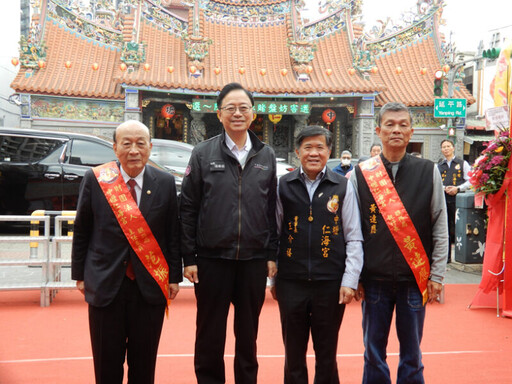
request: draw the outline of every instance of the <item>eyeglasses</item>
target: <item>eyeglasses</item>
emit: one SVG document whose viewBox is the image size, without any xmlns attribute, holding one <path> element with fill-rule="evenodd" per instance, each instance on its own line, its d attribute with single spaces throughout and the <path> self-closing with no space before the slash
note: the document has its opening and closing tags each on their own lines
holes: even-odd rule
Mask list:
<svg viewBox="0 0 512 384">
<path fill-rule="evenodd" d="M 246 105 L 241 105 L 237 107 L 232 105 L 230 105 L 225 107 L 219 108 L 222 110 L 230 114 L 234 114 L 236 111 L 237 109 L 241 114 L 245 114 L 249 112 L 252 108 L 252 106 Z"/>
</svg>

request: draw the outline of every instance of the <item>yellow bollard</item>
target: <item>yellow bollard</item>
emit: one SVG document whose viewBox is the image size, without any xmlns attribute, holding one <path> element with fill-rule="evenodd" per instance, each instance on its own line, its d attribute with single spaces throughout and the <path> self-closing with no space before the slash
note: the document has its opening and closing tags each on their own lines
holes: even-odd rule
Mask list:
<svg viewBox="0 0 512 384">
<path fill-rule="evenodd" d="M 38 237 L 39 235 L 39 220 L 31 220 L 30 223 L 31 224 L 30 231 L 30 236 L 33 237 Z M 30 242 L 30 258 L 37 258 L 38 256 L 38 242 Z M 31 216 L 44 216 L 45 212 L 44 210 L 37 210 L 33 212 L 32 212 Z"/>
<path fill-rule="evenodd" d="M 68 220 L 67 223 L 68 223 L 68 227 L 67 236 L 73 237 L 74 227 L 74 220 Z M 76 215 L 76 211 L 62 211 L 62 216 L 74 216 Z"/>
</svg>

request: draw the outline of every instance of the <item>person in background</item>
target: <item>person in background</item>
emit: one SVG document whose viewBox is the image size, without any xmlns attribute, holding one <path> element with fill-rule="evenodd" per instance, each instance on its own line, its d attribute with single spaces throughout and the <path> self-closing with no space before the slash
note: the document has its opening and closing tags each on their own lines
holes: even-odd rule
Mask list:
<svg viewBox="0 0 512 384">
<path fill-rule="evenodd" d="M 311 332 L 316 359 L 314 383 L 319 384 L 330 384 L 339 383 L 339 378 L 336 359 L 339 331 L 346 305 L 350 303 L 357 287 L 363 261 L 362 240 L 359 210 L 354 188 L 347 179 L 331 171 L 326 165 L 331 152 L 332 133 L 321 126 L 310 126 L 302 130 L 296 140 L 296 151 L 301 163 L 301 168 L 281 177 L 279 181 L 277 209 L 277 222 L 281 232 L 277 276 L 271 290 L 273 297 L 278 301 L 281 317 L 282 333 L 285 349 L 284 384 L 308 384 L 306 357 L 309 337 Z"/>
<path fill-rule="evenodd" d="M 363 384 L 391 384 L 389 367 L 386 361 L 388 340 L 392 319 L 395 312 L 396 331 L 400 345 L 400 352 L 397 376 L 397 383 L 424 383 L 422 356 L 420 346 L 423 334 L 426 303 L 436 302 L 441 292 L 445 272 L 448 244 L 446 210 L 441 177 L 431 161 L 414 157 L 405 152 L 414 131 L 410 111 L 404 104 L 392 102 L 382 106 L 377 117 L 376 133 L 382 141 L 383 151 L 379 156 L 373 157 L 357 166 L 350 179 L 354 184 L 360 200 L 361 224 L 364 237 L 364 266 L 356 299 L 362 299 L 363 322 L 364 362 Z"/>
<path fill-rule="evenodd" d="M 83 293 L 89 306 L 89 322 L 96 384 L 119 384 L 123 383 L 125 355 L 128 367 L 128 383 L 149 384 L 154 382 L 158 346 L 165 312 L 169 299 L 174 299 L 179 290 L 178 284 L 182 279 L 182 268 L 180 252 L 177 195 L 174 177 L 168 173 L 147 165 L 152 145 L 148 128 L 140 122 L 131 120 L 120 124 L 115 131 L 113 148 L 118 161 L 105 164 L 87 171 L 81 183 L 73 236 L 71 273 L 79 291 Z"/>
<path fill-rule="evenodd" d="M 412 152 L 411 155 L 416 157 L 418 158 L 422 158 L 422 157 L 421 153 L 417 152 Z"/>
<path fill-rule="evenodd" d="M 441 142 L 441 150 L 444 158 L 439 161 L 438 167 L 443 183 L 447 209 L 448 219 L 449 239 L 450 245 L 448 251 L 448 256 L 447 263 L 451 263 L 451 247 L 455 240 L 456 202 L 456 196 L 459 192 L 463 192 L 467 190 L 471 187 L 469 173 L 471 169 L 470 165 L 465 161 L 456 157 L 454 143 L 450 140 L 446 139 Z"/>
<path fill-rule="evenodd" d="M 182 183 L 180 212 L 182 224 L 182 251 L 184 263 L 184 276 L 194 283 L 197 307 L 194 365 L 198 384 L 225 384 L 224 354 L 228 313 L 232 303 L 234 308 L 234 328 L 235 338 L 234 375 L 236 384 L 256 384 L 258 367 L 256 342 L 261 309 L 265 298 L 267 276 L 272 277 L 276 274 L 276 255 L 278 242 L 276 224 L 276 159 L 273 149 L 261 142 L 249 128 L 254 118 L 254 99 L 250 92 L 237 83 L 230 83 L 223 88 L 217 98 L 217 115 L 225 130 L 221 134 L 195 145 Z"/>
<path fill-rule="evenodd" d="M 341 155 L 340 162 L 341 160 L 340 164 L 333 168 L 333 171 L 343 176 L 345 176 L 353 169 L 353 165 L 351 163 L 352 155 L 350 151 L 346 150 L 344 150 Z"/>
<path fill-rule="evenodd" d="M 370 157 L 372 157 L 376 156 L 380 154 L 382 150 L 382 148 L 381 144 L 375 143 L 371 146 L 370 153 Z"/>
</svg>

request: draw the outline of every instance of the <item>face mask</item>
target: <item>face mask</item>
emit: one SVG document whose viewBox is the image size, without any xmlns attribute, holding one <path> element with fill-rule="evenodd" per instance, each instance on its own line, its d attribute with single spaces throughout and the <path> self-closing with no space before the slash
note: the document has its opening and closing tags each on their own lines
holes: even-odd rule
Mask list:
<svg viewBox="0 0 512 384">
<path fill-rule="evenodd" d="M 347 166 L 350 165 L 351 161 L 350 159 L 341 159 L 341 163 L 343 166 Z"/>
</svg>

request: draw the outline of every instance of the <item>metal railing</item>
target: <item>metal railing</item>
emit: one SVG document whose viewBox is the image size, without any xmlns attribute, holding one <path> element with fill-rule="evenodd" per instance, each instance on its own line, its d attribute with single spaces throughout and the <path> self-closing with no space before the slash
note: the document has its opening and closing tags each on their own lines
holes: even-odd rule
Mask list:
<svg viewBox="0 0 512 384">
<path fill-rule="evenodd" d="M 0 236 L 0 241 L 4 243 L 10 243 L 13 247 L 6 247 L 2 246 L 0 250 L 0 267 L 8 267 L 13 270 L 17 267 L 40 268 L 40 279 L 36 277 L 36 281 L 27 282 L 25 278 L 15 282 L 9 281 L 5 278 L 0 280 L 0 290 L 41 290 L 41 297 L 40 302 L 41 306 L 48 306 L 47 297 L 48 265 L 50 250 L 50 216 L 41 216 L 36 220 L 44 223 L 44 235 L 42 236 L 33 234 L 32 236 Z M 0 222 L 30 222 L 34 221 L 34 216 L 0 216 Z M 31 251 L 33 247 L 33 243 L 37 243 L 37 252 Z M 28 243 L 30 248 L 24 250 L 23 245 Z M 38 251 L 42 249 L 42 254 Z"/>
<path fill-rule="evenodd" d="M 0 222 L 30 222 L 30 236 L 8 236 L 0 235 L 0 243 L 11 243 L 10 247 L 4 246 L 0 247 L 0 267 L 5 267 L 3 272 L 7 278 L 0 279 L 0 290 L 41 290 L 40 305 L 44 307 L 49 306 L 59 289 L 76 289 L 76 283 L 69 279 L 63 279 L 62 267 L 68 267 L 72 264 L 70 254 L 63 257 L 62 245 L 72 241 L 72 228 L 76 211 L 36 211 L 30 216 L 0 216 Z M 68 235 L 62 236 L 63 222 L 68 222 Z M 56 215 L 54 219 L 54 235 L 50 235 L 50 224 L 53 215 Z M 41 221 L 44 225 L 43 236 L 38 233 Z M 33 268 L 40 268 L 40 277 L 37 272 L 34 279 Z M 29 248 L 24 247 L 29 242 Z M 14 282 L 11 277 L 15 276 Z"/>
</svg>

